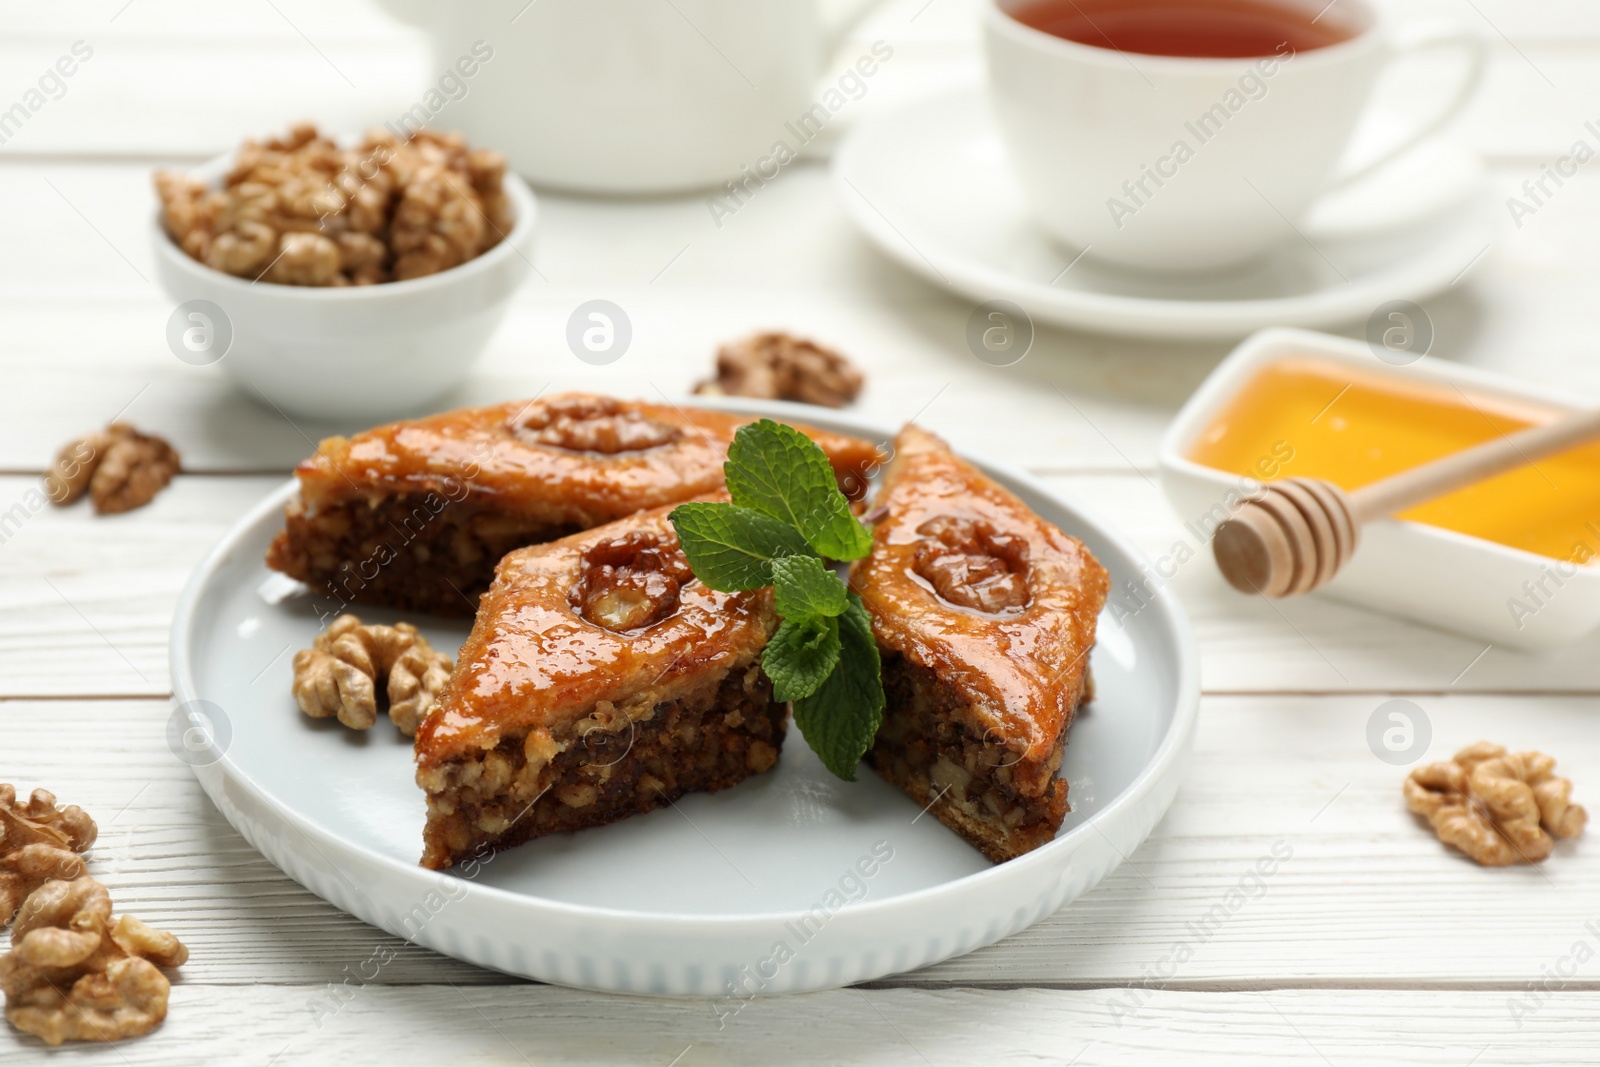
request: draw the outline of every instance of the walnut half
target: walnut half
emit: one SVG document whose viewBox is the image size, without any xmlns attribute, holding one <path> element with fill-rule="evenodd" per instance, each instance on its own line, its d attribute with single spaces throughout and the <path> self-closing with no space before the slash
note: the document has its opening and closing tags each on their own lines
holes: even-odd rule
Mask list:
<svg viewBox="0 0 1600 1067">
<path fill-rule="evenodd" d="M 1029 546 L 1022 537 L 997 531 L 989 521 L 947 515 L 932 518 L 916 528 L 920 538 L 913 551 L 913 571 L 930 584 L 941 598 L 954 605 L 993 614 L 1021 609 L 1028 601 Z"/>
<path fill-rule="evenodd" d="M 722 346 L 716 356 L 716 378 L 696 384 L 694 392 L 704 395 L 722 395 L 789 400 L 835 408 L 846 406 L 859 396 L 865 376 L 842 354 L 811 341 L 780 332 L 762 332 Z"/>
<path fill-rule="evenodd" d="M 635 630 L 658 622 L 678 610 L 681 587 L 695 578 L 686 557 L 677 544 L 651 534 L 635 532 L 594 544 L 584 555 L 585 571 L 569 594 L 569 602 L 585 620 L 616 632 Z"/>
<path fill-rule="evenodd" d="M 127 423 L 115 422 L 98 432 L 75 440 L 62 447 L 45 478 L 46 493 L 60 507 L 74 502 L 87 491 L 97 514 L 123 513 L 148 503 L 180 471 L 180 457 L 168 442 L 158 436 L 143 434 Z"/>
<path fill-rule="evenodd" d="M 187 950 L 177 938 L 126 915 L 113 922 L 111 900 L 105 887 L 90 877 L 48 881 L 29 896 L 20 910 L 12 934 L 12 951 L 0 959 L 0 989 L 6 997 L 6 1017 L 12 1025 L 55 1046 L 67 1040 L 112 1041 L 147 1034 L 165 1019 L 171 984 L 159 967 L 178 967 L 187 960 Z"/>
<path fill-rule="evenodd" d="M 42 789 L 35 789 L 26 804 L 18 804 L 14 786 L 0 783 L 0 927 L 9 922 L 25 898 L 46 881 L 53 878 L 70 879 L 81 877 L 86 871 L 80 855 L 91 846 L 98 833 L 92 818 L 75 805 L 58 807 L 55 796 Z"/>
<path fill-rule="evenodd" d="M 1413 770 L 1403 785 L 1409 810 L 1428 819 L 1440 839 L 1487 866 L 1508 866 L 1520 862 L 1541 863 L 1553 851 L 1554 839 L 1579 836 L 1587 822 L 1586 809 L 1571 803 L 1571 781 L 1553 774 L 1555 759 L 1539 752 L 1508 753 L 1503 746 L 1481 741 L 1456 753 L 1452 760 L 1424 765 Z"/>
<path fill-rule="evenodd" d="M 672 443 L 682 437 L 683 430 L 626 408 L 622 402 L 605 397 L 573 397 L 555 399 L 533 405 L 509 428 L 513 435 L 530 444 L 609 455 L 648 449 Z"/>
<path fill-rule="evenodd" d="M 387 695 L 389 717 L 404 735 L 412 736 L 448 680 L 453 665 L 449 657 L 435 651 L 413 625 L 401 622 L 394 626 L 364 625 L 356 615 L 342 614 L 314 639 L 313 648 L 298 651 L 294 659 L 293 695 L 304 714 L 317 718 L 335 716 L 347 727 L 364 730 L 376 724 L 379 685 Z"/>
</svg>

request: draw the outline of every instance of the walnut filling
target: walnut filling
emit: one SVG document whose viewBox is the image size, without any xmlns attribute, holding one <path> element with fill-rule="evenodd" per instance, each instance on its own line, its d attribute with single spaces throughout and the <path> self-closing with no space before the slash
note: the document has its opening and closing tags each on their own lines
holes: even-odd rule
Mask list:
<svg viewBox="0 0 1600 1067">
<path fill-rule="evenodd" d="M 997 531 L 990 522 L 945 515 L 928 520 L 915 530 L 921 537 L 913 551 L 913 571 L 931 585 L 941 598 L 956 606 L 996 614 L 1023 608 L 1028 600 L 1027 578 L 1029 555 L 1028 544 L 1023 538 Z"/>
<path fill-rule="evenodd" d="M 695 579 L 685 556 L 676 543 L 650 533 L 635 531 L 597 543 L 584 553 L 585 572 L 568 596 L 571 604 L 585 620 L 618 633 L 658 623 L 678 610 L 681 586 Z"/>
<path fill-rule="evenodd" d="M 867 759 L 881 775 L 931 806 L 929 810 L 997 862 L 1023 853 L 1051 839 L 1068 809 L 1065 782 L 1054 778 L 1064 756 L 1065 730 L 1042 767 L 1029 764 L 994 731 L 975 729 L 970 708 L 956 690 L 940 681 L 936 673 L 891 652 L 884 657 L 883 674 L 888 712 Z M 1035 782 L 1043 791 L 1029 795 L 1027 782 Z"/>
<path fill-rule="evenodd" d="M 528 443 L 611 455 L 663 446 L 678 440 L 684 432 L 679 428 L 650 418 L 611 398 L 593 397 L 572 397 L 535 405 L 521 420 L 509 427 L 515 436 Z"/>
<path fill-rule="evenodd" d="M 649 691 L 629 703 L 597 702 L 587 715 L 553 735 L 542 730 L 504 735 L 491 751 L 419 770 L 418 782 L 429 795 L 423 866 L 442 870 L 485 843 L 498 850 L 550 833 L 584 829 L 664 806 L 690 791 L 716 791 L 775 766 L 784 735 L 785 708 L 771 699 L 770 685 L 755 662 L 710 677 L 689 693 L 657 704 Z"/>
<path fill-rule="evenodd" d="M 268 565 L 311 586 L 315 591 L 347 603 L 369 603 L 445 615 L 470 615 L 476 611 L 479 596 L 488 588 L 500 559 L 510 550 L 576 533 L 577 527 L 558 526 L 508 515 L 466 500 L 451 502 L 437 492 L 386 497 L 373 506 L 361 499 L 310 510 L 291 506 L 284 527 L 268 551 Z"/>
</svg>

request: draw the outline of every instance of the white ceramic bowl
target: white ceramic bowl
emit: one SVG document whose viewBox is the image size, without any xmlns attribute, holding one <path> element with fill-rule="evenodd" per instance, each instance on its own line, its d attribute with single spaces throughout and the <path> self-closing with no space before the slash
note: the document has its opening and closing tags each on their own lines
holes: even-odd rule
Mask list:
<svg viewBox="0 0 1600 1067">
<path fill-rule="evenodd" d="M 1505 646 L 1538 650 L 1574 641 L 1600 628 L 1600 567 L 1576 565 L 1433 526 L 1390 518 L 1364 526 L 1355 555 L 1325 591 L 1329 596 Z M 1594 402 L 1567 392 L 1427 356 L 1403 367 L 1381 363 L 1366 343 L 1308 331 L 1271 328 L 1248 337 L 1215 370 L 1179 413 L 1162 440 L 1159 461 L 1164 492 L 1182 519 L 1189 521 L 1235 508 L 1241 497 L 1241 477 L 1187 459 L 1194 443 L 1260 366 L 1288 356 L 1311 356 L 1405 379 L 1458 384 L 1481 394 L 1496 394 L 1565 411 L 1589 408 Z"/>
<path fill-rule="evenodd" d="M 508 172 L 504 184 L 515 211 L 515 224 L 505 239 L 484 254 L 460 266 L 427 277 L 370 286 L 343 288 L 302 287 L 251 281 L 208 268 L 185 254 L 166 233 L 157 210 L 152 226 L 158 274 L 167 293 L 177 304 L 201 298 L 222 308 L 232 329 L 232 342 L 220 365 L 245 391 L 290 413 L 315 419 L 381 421 L 415 414 L 460 382 L 503 319 L 513 293 L 532 270 L 530 258 L 537 214 L 537 200 L 522 179 Z M 217 183 L 233 162 L 231 152 L 191 172 L 207 183 Z"/>
</svg>

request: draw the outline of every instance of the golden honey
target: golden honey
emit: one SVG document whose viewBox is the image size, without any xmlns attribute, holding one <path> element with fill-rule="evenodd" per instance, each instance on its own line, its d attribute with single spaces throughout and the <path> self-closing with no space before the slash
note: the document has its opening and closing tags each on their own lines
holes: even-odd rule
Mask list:
<svg viewBox="0 0 1600 1067">
<path fill-rule="evenodd" d="M 1274 477 L 1316 477 L 1351 490 L 1437 458 L 1565 414 L 1550 406 L 1444 383 L 1420 381 L 1307 356 L 1286 358 L 1260 368 L 1227 404 L 1193 446 L 1188 457 L 1196 463 L 1242 475 L 1259 477 L 1263 458 L 1280 457 Z M 1583 563 L 1600 554 L 1600 446 L 1597 442 L 1549 457 L 1400 513 L 1400 517 L 1574 563 Z"/>
</svg>

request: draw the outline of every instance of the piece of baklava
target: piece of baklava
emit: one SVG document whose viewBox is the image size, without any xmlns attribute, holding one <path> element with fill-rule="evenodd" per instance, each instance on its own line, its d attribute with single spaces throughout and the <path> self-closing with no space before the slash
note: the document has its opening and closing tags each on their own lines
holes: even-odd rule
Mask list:
<svg viewBox="0 0 1600 1067">
<path fill-rule="evenodd" d="M 582 531 L 645 509 L 683 501 L 720 488 L 728 445 L 746 416 L 580 394 L 456 411 L 375 428 L 350 438 L 330 437 L 296 469 L 300 496 L 286 508 L 286 525 L 270 546 L 266 564 L 343 603 L 358 602 L 450 615 L 471 615 L 504 553 Z M 798 426 L 825 450 L 847 495 L 859 496 L 879 452 L 867 441 Z"/>
<path fill-rule="evenodd" d="M 1068 728 L 1089 687 L 1088 656 L 1108 589 L 1107 573 L 1080 542 L 1034 514 L 1021 500 L 951 452 L 942 439 L 909 425 L 894 442 L 894 455 L 877 499 L 886 512 L 874 531 L 872 552 L 852 566 L 850 581 L 869 609 L 882 658 L 886 705 L 884 722 L 866 758 L 876 770 L 995 862 L 1013 858 L 1051 840 L 1068 810 L 1066 781 L 1058 778 Z"/>
<path fill-rule="evenodd" d="M 733 593 L 714 592 L 694 578 L 663 507 L 553 542 L 512 551 L 501 562 L 449 682 L 416 734 L 417 781 L 428 797 L 422 865 L 441 870 L 466 857 L 556 832 L 595 827 L 662 806 L 689 792 L 719 790 L 775 766 L 785 731 L 786 705 L 775 702 L 759 659 L 777 624 L 771 588 Z"/>
</svg>

